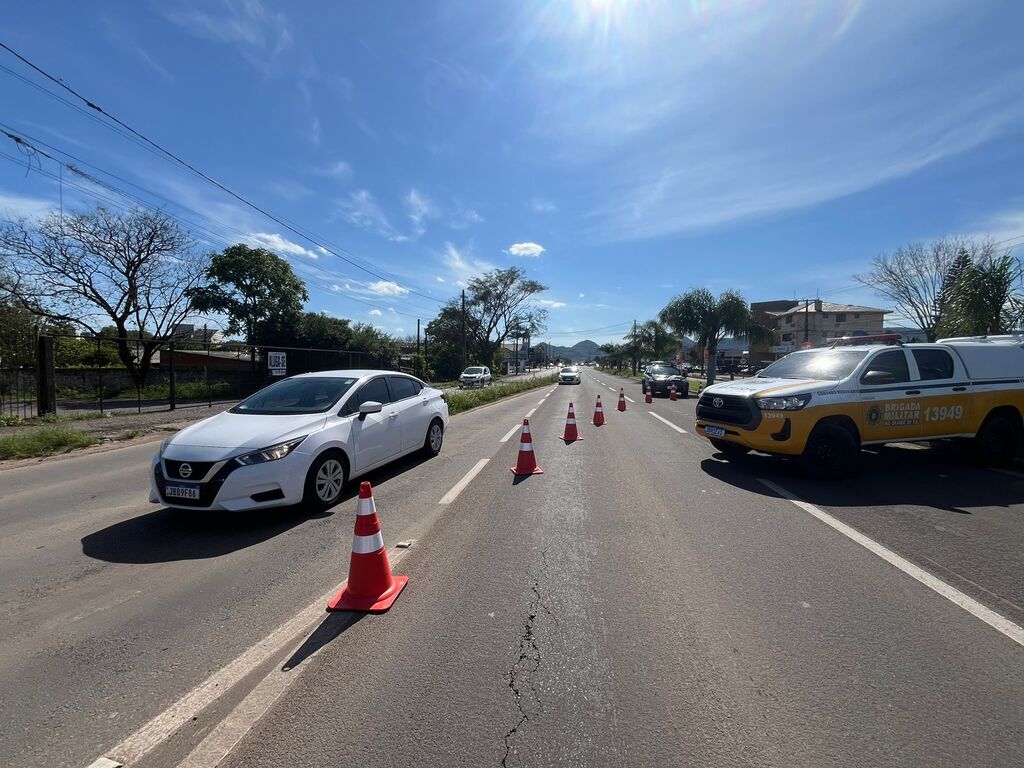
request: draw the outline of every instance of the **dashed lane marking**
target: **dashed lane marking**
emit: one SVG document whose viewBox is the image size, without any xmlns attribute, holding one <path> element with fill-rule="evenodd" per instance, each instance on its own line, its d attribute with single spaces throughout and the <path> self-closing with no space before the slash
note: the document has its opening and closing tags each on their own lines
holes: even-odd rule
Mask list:
<svg viewBox="0 0 1024 768">
<path fill-rule="evenodd" d="M 438 503 L 442 505 L 446 505 L 452 503 L 484 467 L 489 461 L 488 457 L 479 461 L 467 472 L 465 476 L 442 497 Z"/>
<path fill-rule="evenodd" d="M 678 432 L 682 434 L 687 434 L 686 430 L 680 427 L 656 413 L 652 412 L 648 412 L 651 416 L 657 419 L 670 427 Z"/>
<path fill-rule="evenodd" d="M 504 443 L 508 441 L 521 427 L 521 424 L 516 424 L 501 438 L 499 442 Z"/>
<path fill-rule="evenodd" d="M 863 547 L 943 597 L 987 624 L 1018 644 L 1024 647 L 1024 629 L 1000 614 L 992 610 L 923 569 L 883 546 L 867 536 L 823 511 L 814 505 L 804 501 L 789 491 L 766 479 L 758 478 L 759 482 L 777 494 Z"/>
<path fill-rule="evenodd" d="M 535 413 L 537 409 L 535 407 L 525 414 L 524 419 L 529 419 Z"/>
<path fill-rule="evenodd" d="M 624 396 L 626 401 L 632 403 L 636 402 L 633 399 L 628 396 Z"/>
</svg>

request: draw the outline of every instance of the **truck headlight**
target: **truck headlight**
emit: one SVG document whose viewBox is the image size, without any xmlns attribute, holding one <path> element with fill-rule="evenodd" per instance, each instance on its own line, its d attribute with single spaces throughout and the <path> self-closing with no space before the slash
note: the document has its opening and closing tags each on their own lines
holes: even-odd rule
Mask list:
<svg viewBox="0 0 1024 768">
<path fill-rule="evenodd" d="M 811 398 L 811 394 L 805 394 L 796 396 L 760 398 L 756 401 L 761 410 L 797 410 L 805 407 Z"/>
<path fill-rule="evenodd" d="M 304 440 L 306 435 L 296 439 L 235 457 L 235 461 L 241 465 L 245 466 L 279 460 L 287 456 Z"/>
</svg>

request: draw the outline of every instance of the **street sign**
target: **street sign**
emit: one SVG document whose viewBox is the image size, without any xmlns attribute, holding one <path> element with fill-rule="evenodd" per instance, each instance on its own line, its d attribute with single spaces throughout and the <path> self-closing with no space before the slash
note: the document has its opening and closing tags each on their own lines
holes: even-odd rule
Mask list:
<svg viewBox="0 0 1024 768">
<path fill-rule="evenodd" d="M 788 353 L 788 352 L 792 351 L 792 345 L 788 343 L 777 345 L 769 346 L 769 351 L 774 354 Z"/>
<path fill-rule="evenodd" d="M 287 373 L 287 358 L 285 352 L 273 351 L 269 351 L 267 355 L 269 372 L 273 376 L 285 376 Z"/>
</svg>

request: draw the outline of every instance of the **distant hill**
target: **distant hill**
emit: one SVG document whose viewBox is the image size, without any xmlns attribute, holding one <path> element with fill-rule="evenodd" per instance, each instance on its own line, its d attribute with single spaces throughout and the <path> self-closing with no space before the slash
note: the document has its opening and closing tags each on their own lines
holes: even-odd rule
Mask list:
<svg viewBox="0 0 1024 768">
<path fill-rule="evenodd" d="M 599 350 L 599 344 L 590 340 L 583 340 L 570 347 L 565 346 L 551 345 L 550 350 L 550 357 L 557 359 L 568 360 L 579 363 L 594 359 L 602 354 Z"/>
</svg>

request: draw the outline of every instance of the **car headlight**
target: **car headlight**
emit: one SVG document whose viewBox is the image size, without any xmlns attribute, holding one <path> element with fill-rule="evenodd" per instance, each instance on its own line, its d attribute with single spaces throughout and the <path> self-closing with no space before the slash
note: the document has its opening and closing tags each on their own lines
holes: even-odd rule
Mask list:
<svg viewBox="0 0 1024 768">
<path fill-rule="evenodd" d="M 802 409 L 811 399 L 811 394 L 797 395 L 799 396 L 761 398 L 756 401 L 761 410 L 795 410 Z"/>
<path fill-rule="evenodd" d="M 304 440 L 306 435 L 296 439 L 235 457 L 235 461 L 242 465 L 246 466 L 279 460 L 287 456 Z"/>
<path fill-rule="evenodd" d="M 173 437 L 166 437 L 161 443 L 159 451 L 159 455 L 161 459 L 164 453 L 171 441 Z"/>
</svg>

